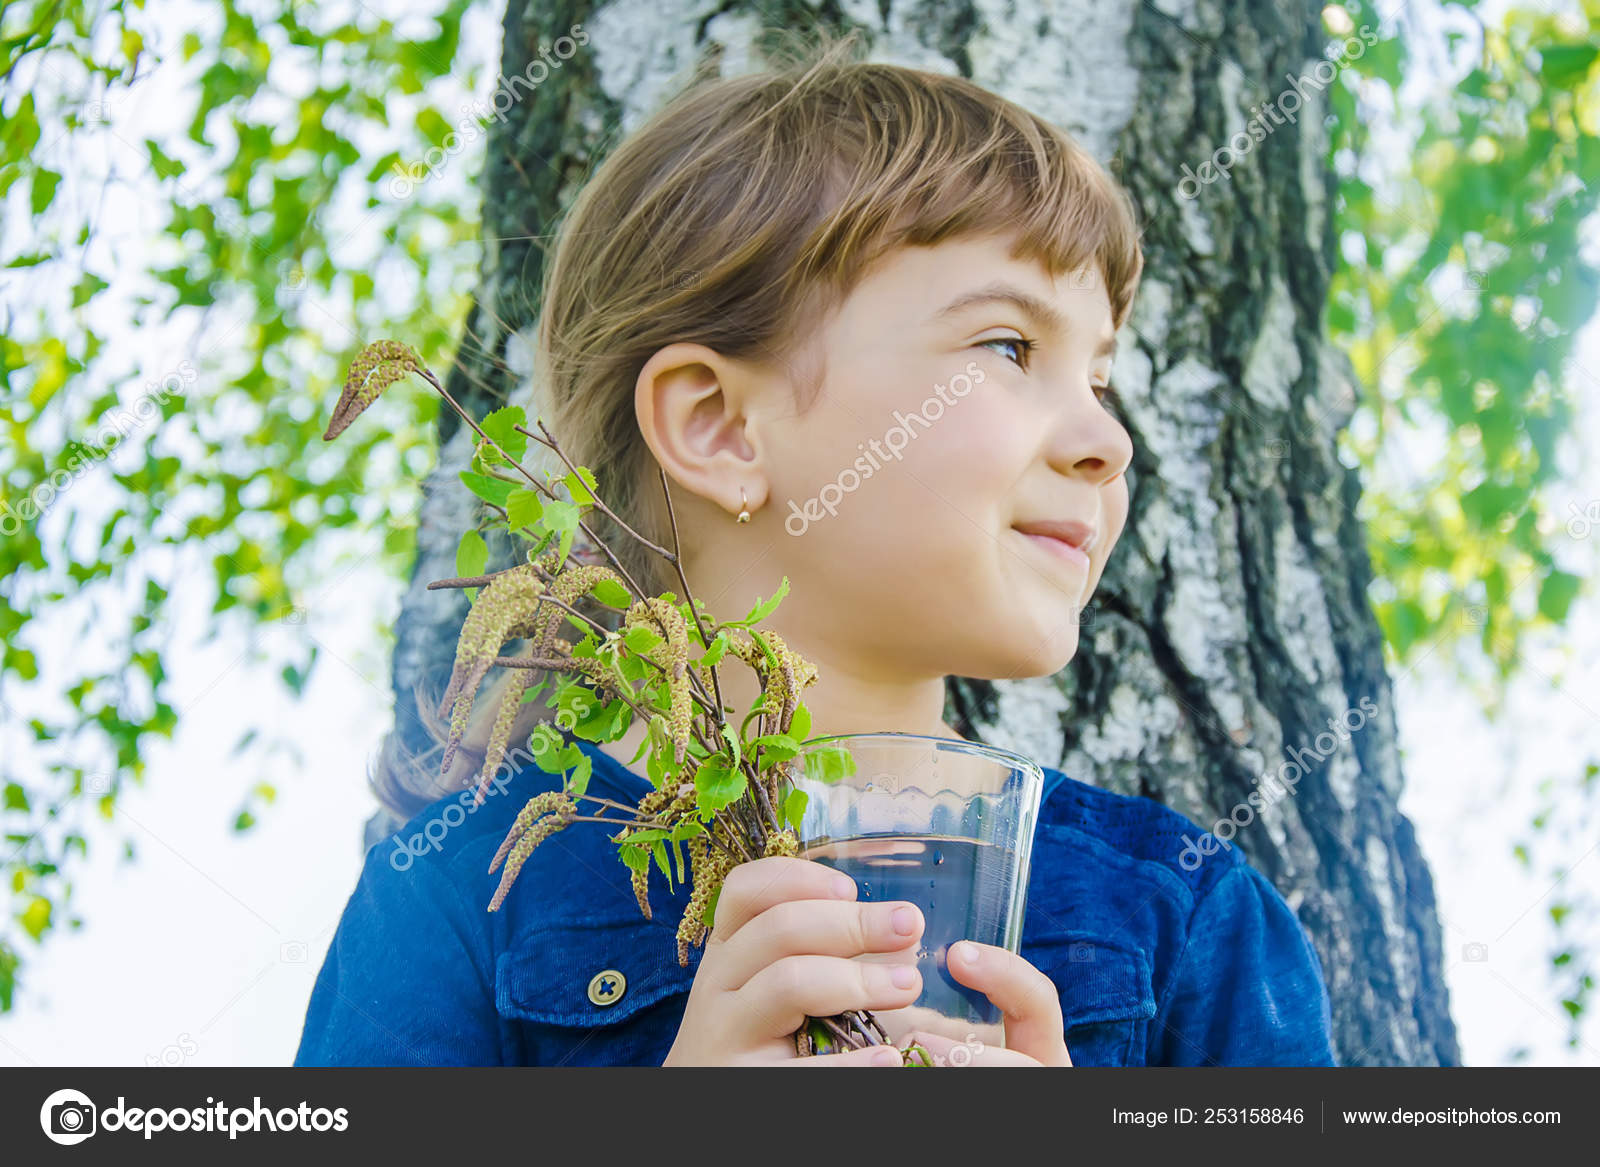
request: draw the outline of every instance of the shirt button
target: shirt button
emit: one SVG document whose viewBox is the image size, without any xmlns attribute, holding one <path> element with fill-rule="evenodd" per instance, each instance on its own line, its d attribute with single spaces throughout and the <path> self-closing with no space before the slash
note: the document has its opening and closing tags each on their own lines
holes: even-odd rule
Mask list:
<svg viewBox="0 0 1600 1167">
<path fill-rule="evenodd" d="M 588 996 L 591 1002 L 600 1006 L 610 1006 L 621 998 L 626 989 L 626 979 L 620 971 L 613 969 L 607 969 L 594 975 L 588 986 Z"/>
</svg>

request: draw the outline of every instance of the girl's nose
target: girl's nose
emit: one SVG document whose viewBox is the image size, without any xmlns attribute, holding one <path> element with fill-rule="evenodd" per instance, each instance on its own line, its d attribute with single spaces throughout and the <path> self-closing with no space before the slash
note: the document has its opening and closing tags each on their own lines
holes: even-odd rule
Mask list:
<svg viewBox="0 0 1600 1167">
<path fill-rule="evenodd" d="M 1126 429 L 1105 404 L 1093 396 L 1093 391 L 1086 388 L 1081 396 L 1054 418 L 1049 457 L 1052 466 L 1063 475 L 1082 478 L 1097 486 L 1109 483 L 1126 470 L 1133 457 L 1132 440 Z"/>
</svg>

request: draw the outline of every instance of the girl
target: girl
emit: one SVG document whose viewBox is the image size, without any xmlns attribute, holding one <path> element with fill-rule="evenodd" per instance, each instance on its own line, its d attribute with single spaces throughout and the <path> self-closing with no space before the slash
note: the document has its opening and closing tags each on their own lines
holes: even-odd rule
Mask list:
<svg viewBox="0 0 1600 1167">
<path fill-rule="evenodd" d="M 724 619 L 792 584 L 770 625 L 821 673 L 806 693 L 815 736 L 890 729 L 946 737 L 946 677 L 1012 678 L 1054 675 L 1078 650 L 1078 623 L 1127 519 L 1131 445 L 1108 384 L 1117 331 L 1127 319 L 1143 262 L 1130 201 L 1099 164 L 1059 129 L 963 79 L 849 59 L 850 41 L 767 73 L 697 83 L 619 145 L 575 199 L 546 272 L 537 348 L 541 414 L 577 464 L 593 467 L 609 503 L 631 527 L 664 544 L 670 530 L 657 467 L 666 471 L 693 592 Z M 482 808 L 465 811 L 499 693 L 480 693 L 468 745 L 440 786 L 390 739 L 375 785 L 407 825 L 370 851 L 313 989 L 296 1065 L 872 1065 L 881 1048 L 797 1059 L 789 1036 L 807 1015 L 908 1006 L 921 991 L 914 960 L 924 920 L 912 904 L 859 903 L 850 879 L 810 861 L 777 857 L 746 863 L 728 875 L 708 941 L 679 968 L 673 934 L 688 895 L 652 881 L 652 919 L 643 919 L 606 830 L 578 822 L 538 847 L 497 913 L 488 862 L 527 798 L 562 782 L 532 765 L 504 766 Z M 1334 1065 L 1321 964 L 1290 908 L 1236 849 L 1194 848 L 1201 828 L 1152 801 L 1110 793 L 1047 767 L 1020 955 L 974 943 L 954 946 L 949 971 L 1005 1012 L 1005 1047 L 966 1051 L 972 1065 Z M 618 743 L 577 742 L 594 764 L 590 791 L 632 803 L 647 789 L 639 720 Z M 609 527 L 602 535 L 652 595 L 679 587 L 667 563 Z M 747 709 L 757 692 L 749 669 L 724 669 L 727 704 Z M 550 710 L 524 705 L 514 743 Z M 899 966 L 850 959 L 868 952 L 900 955 Z"/>
</svg>

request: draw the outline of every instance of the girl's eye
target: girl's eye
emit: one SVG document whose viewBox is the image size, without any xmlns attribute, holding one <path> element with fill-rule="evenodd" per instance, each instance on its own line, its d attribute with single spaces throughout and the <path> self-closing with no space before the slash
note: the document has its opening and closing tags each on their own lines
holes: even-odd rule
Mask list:
<svg viewBox="0 0 1600 1167">
<path fill-rule="evenodd" d="M 1017 346 L 1021 353 L 1021 358 L 1008 358 L 1025 370 L 1028 366 L 1029 358 L 1036 346 L 1036 342 L 1020 337 L 999 337 L 979 342 L 979 347 L 998 344 Z"/>
</svg>

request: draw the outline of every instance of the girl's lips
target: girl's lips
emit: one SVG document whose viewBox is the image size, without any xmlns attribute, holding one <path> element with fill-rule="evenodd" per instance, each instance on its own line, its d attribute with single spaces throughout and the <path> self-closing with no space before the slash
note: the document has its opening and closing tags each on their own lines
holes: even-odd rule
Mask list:
<svg viewBox="0 0 1600 1167">
<path fill-rule="evenodd" d="M 1017 533 L 1058 559 L 1077 566 L 1087 572 L 1090 566 L 1090 558 L 1086 552 L 1066 541 L 1043 535 L 1039 535 L 1018 531 Z"/>
</svg>

